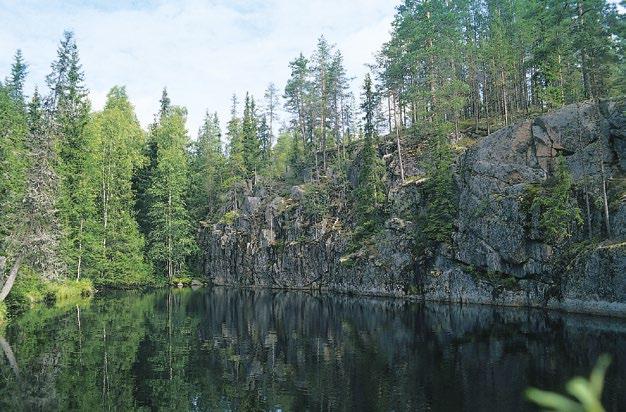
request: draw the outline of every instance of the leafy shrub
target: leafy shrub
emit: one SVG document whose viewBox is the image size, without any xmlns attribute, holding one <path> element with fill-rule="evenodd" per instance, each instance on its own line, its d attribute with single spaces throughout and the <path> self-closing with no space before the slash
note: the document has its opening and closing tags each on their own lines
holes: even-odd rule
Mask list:
<svg viewBox="0 0 626 412">
<path fill-rule="evenodd" d="M 93 296 L 95 290 L 91 280 L 86 279 L 84 280 L 69 280 L 62 282 L 51 282 L 48 286 L 49 292 L 52 293 L 57 301 L 68 300 Z"/>
<path fill-rule="evenodd" d="M 27 266 L 23 266 L 19 272 L 14 285 L 6 299 L 6 303 L 9 313 L 14 314 L 19 314 L 30 308 L 36 303 L 43 302 L 48 290 L 47 286 L 40 276 Z"/>
<path fill-rule="evenodd" d="M 330 186 L 328 182 L 321 181 L 317 183 L 308 183 L 302 186 L 304 193 L 301 204 L 303 212 L 315 220 L 320 219 L 328 213 L 330 209 Z"/>
<path fill-rule="evenodd" d="M 527 389 L 526 396 L 530 401 L 547 410 L 558 412 L 604 412 L 601 399 L 606 372 L 611 362 L 610 356 L 604 354 L 598 360 L 596 365 L 590 375 L 589 379 L 581 377 L 576 377 L 570 380 L 565 387 L 567 391 L 575 400 L 569 397 L 556 393 L 533 388 Z"/>
<path fill-rule="evenodd" d="M 31 308 L 36 304 L 43 303 L 50 305 L 63 302 L 72 301 L 91 296 L 96 292 L 92 282 L 88 279 L 77 281 L 72 280 L 56 281 L 48 281 L 44 280 L 27 266 L 23 266 L 18 275 L 15 283 L 11 291 L 6 300 L 7 311 L 13 315 L 19 314 Z"/>
<path fill-rule="evenodd" d="M 232 210 L 225 213 L 220 221 L 220 223 L 228 225 L 232 225 L 235 221 L 240 215 L 239 211 L 233 210 Z"/>
<path fill-rule="evenodd" d="M 181 284 L 185 286 L 190 286 L 193 279 L 191 277 L 187 276 L 177 276 L 179 277 L 174 277 L 172 278 L 170 283 L 172 286 L 176 286 L 179 284 Z"/>
</svg>

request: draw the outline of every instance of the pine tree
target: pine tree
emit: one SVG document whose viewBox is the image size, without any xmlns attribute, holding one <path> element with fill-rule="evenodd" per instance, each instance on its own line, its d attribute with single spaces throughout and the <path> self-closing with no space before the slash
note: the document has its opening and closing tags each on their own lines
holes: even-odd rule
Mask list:
<svg viewBox="0 0 626 412">
<path fill-rule="evenodd" d="M 463 118 L 472 119 L 476 129 L 487 133 L 535 110 L 541 111 L 575 102 L 587 97 L 603 97 L 620 92 L 620 67 L 623 63 L 623 19 L 606 0 L 436 0 L 406 0 L 399 7 L 392 25 L 392 37 L 383 47 L 377 60 L 379 84 L 387 98 L 388 130 L 409 129 L 418 134 L 438 133 L 442 124 L 448 134 L 453 128 L 458 136 Z"/>
<path fill-rule="evenodd" d="M 265 101 L 265 111 L 264 116 L 266 123 L 268 123 L 270 139 L 269 146 L 270 148 L 273 144 L 274 135 L 274 124 L 278 117 L 278 112 L 279 100 L 278 89 L 274 83 L 270 83 L 265 91 L 264 95 Z"/>
<path fill-rule="evenodd" d="M 311 83 L 309 79 L 310 72 L 308 59 L 306 59 L 302 53 L 299 57 L 289 63 L 291 74 L 290 78 L 287 82 L 284 95 L 285 101 L 285 108 L 294 115 L 293 126 L 297 132 L 302 142 L 302 147 L 307 148 L 312 141 L 312 133 L 308 117 L 310 113 L 309 102 L 310 104 Z"/>
<path fill-rule="evenodd" d="M 106 104 L 103 111 L 93 116 L 88 128 L 92 161 L 91 178 L 91 191 L 95 198 L 95 217 L 87 223 L 85 230 L 89 233 L 88 252 L 88 274 L 99 284 L 107 284 L 117 286 L 139 285 L 148 283 L 149 269 L 143 258 L 144 240 L 140 233 L 133 209 L 133 199 L 132 182 L 133 174 L 146 162 L 142 152 L 145 138 L 124 88 L 115 86 L 108 94 Z"/>
<path fill-rule="evenodd" d="M 327 42 L 323 35 L 318 40 L 317 47 L 312 59 L 313 63 L 312 73 L 313 75 L 314 105 L 315 115 L 314 121 L 316 125 L 316 172 L 319 173 L 320 169 L 319 161 L 317 157 L 317 152 L 321 152 L 321 165 L 322 173 L 325 174 L 327 169 L 327 138 L 329 126 L 329 119 L 331 115 L 330 105 L 331 89 L 331 73 L 332 55 L 334 51 L 334 47 Z"/>
<path fill-rule="evenodd" d="M 150 218 L 150 230 L 148 236 L 148 255 L 158 273 L 165 273 L 169 280 L 186 272 L 186 259 L 193 251 L 195 244 L 193 238 L 191 220 L 185 202 L 188 198 L 187 191 L 189 187 L 189 169 L 187 153 L 189 142 L 185 128 L 185 113 L 183 109 L 176 107 L 171 107 L 161 118 L 159 124 L 153 129 L 154 137 L 157 147 L 157 160 L 148 191 L 150 198 L 148 217 Z"/>
</svg>

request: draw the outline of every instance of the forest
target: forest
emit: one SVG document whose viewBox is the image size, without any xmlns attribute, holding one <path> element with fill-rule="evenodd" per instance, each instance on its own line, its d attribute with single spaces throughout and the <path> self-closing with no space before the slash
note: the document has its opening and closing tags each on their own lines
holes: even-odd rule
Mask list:
<svg viewBox="0 0 626 412">
<path fill-rule="evenodd" d="M 324 211 L 329 190 L 345 191 L 346 209 L 355 209 L 354 242 L 361 242 L 381 224 L 386 194 L 381 186 L 383 147 L 394 146 L 403 180 L 403 146 L 408 142 L 424 142 L 428 157 L 430 214 L 424 228 L 425 235 L 436 242 L 449 236 L 452 213 L 452 144 L 483 136 L 525 118 L 580 101 L 626 95 L 626 20 L 613 3 L 603 0 L 406 0 L 398 6 L 390 31 L 390 40 L 381 46 L 364 79 L 355 79 L 345 70 L 342 52 L 326 36 L 320 36 L 312 56 L 297 55 L 288 63 L 291 75 L 284 87 L 269 83 L 264 96 L 232 96 L 232 112 L 223 131 L 217 114 L 209 110 L 197 134 L 186 129 L 186 109 L 172 102 L 165 87 L 151 126 L 143 130 L 124 86 L 112 86 L 102 110 L 93 112 L 75 37 L 72 32 L 64 32 L 44 85 L 31 93 L 25 89 L 29 59 L 17 49 L 11 70 L 0 85 L 0 302 L 6 300 L 10 308 L 63 294 L 61 284 L 79 293 L 91 293 L 93 287 L 136 288 L 187 282 L 198 274 L 203 252 L 198 240 L 199 229 L 213 223 L 233 220 L 241 207 L 236 191 L 257 186 L 286 188 L 307 182 L 312 189 L 305 199 L 311 210 Z M 346 167 L 359 148 L 363 164 L 355 185 L 350 185 Z M 353 82 L 361 83 L 359 96 L 354 93 Z"/>
</svg>

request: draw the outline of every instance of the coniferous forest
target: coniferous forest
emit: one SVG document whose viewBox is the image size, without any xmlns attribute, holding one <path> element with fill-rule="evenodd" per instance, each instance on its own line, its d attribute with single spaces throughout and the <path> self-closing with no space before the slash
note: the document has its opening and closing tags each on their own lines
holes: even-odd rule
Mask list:
<svg viewBox="0 0 626 412">
<path fill-rule="evenodd" d="M 0 86 L 0 255 L 3 274 L 1 300 L 5 299 L 15 284 L 16 290 L 66 281 L 90 282 L 94 285 L 121 288 L 158 285 L 197 274 L 202 253 L 198 243 L 199 227 L 235 219 L 241 206 L 234 193 L 242 188 L 310 183 L 313 190 L 304 198 L 313 212 L 323 215 L 329 190 L 346 191 L 346 203 L 355 206 L 354 239 L 357 243 L 380 224 L 385 194 L 380 182 L 384 173 L 379 145 L 396 146 L 401 178 L 404 174 L 402 145 L 409 141 L 423 141 L 427 146 L 431 212 L 423 233 L 433 240 L 444 240 L 451 229 L 451 144 L 467 136 L 482 136 L 526 118 L 576 102 L 626 94 L 626 20 L 607 0 L 435 0 L 429 1 L 407 0 L 397 7 L 389 41 L 381 46 L 366 79 L 355 79 L 345 70 L 342 53 L 332 44 L 332 36 L 320 36 L 312 56 L 298 55 L 287 63 L 292 74 L 285 85 L 270 84 L 264 96 L 232 96 L 232 112 L 223 131 L 216 113 L 209 110 L 199 131 L 186 129 L 186 110 L 172 101 L 165 87 L 151 126 L 143 130 L 123 85 L 113 85 L 102 110 L 93 111 L 80 59 L 80 47 L 72 32 L 64 32 L 45 82 L 33 91 L 24 89 L 29 70 L 28 57 L 16 50 L 13 65 Z M 347 166 L 357 147 L 363 147 L 361 167 L 355 188 L 347 184 Z M 362 82 L 361 93 L 354 93 L 353 82 Z"/>
<path fill-rule="evenodd" d="M 529 411 L 536 407 L 562 412 L 623 411 L 626 404 L 626 0 L 403 0 L 385 13 L 376 1 L 278 0 L 270 2 L 180 1 L 112 2 L 0 2 L 0 45 L 15 40 L 0 78 L 0 410 L 354 410 Z M 74 24 L 44 56 L 40 27 L 16 30 L 14 22 L 51 20 Z M 305 15 L 328 4 L 346 30 Z M 184 107 L 182 84 L 192 86 L 205 107 Z M 121 84 L 92 80 L 126 65 L 147 78 L 139 80 L 126 70 L 114 74 Z M 355 76 L 357 54 L 376 49 L 361 74 Z M 366 26 L 364 21 L 382 22 L 389 29 L 385 38 Z M 238 90 L 222 108 L 217 97 L 234 84 Z M 353 51 L 355 39 L 386 39 Z M 157 78 L 176 79 L 177 84 L 153 84 Z M 194 109 L 206 110 L 197 128 Z M 282 44 L 275 32 L 299 46 Z M 345 7 L 358 24 L 344 20 Z M 279 60 L 285 72 L 274 71 Z"/>
</svg>

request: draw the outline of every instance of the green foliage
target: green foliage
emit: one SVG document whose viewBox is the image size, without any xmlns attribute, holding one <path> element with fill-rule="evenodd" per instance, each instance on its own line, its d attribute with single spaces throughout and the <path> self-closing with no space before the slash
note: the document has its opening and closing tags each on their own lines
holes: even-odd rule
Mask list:
<svg viewBox="0 0 626 412">
<path fill-rule="evenodd" d="M 546 236 L 549 241 L 557 243 L 571 237 L 574 228 L 583 223 L 581 212 L 572 199 L 571 195 L 573 184 L 571 176 L 567 168 L 564 158 L 559 156 L 556 163 L 556 169 L 553 177 L 549 179 L 541 194 L 537 194 L 537 188 L 529 188 L 532 192 L 528 193 L 529 198 L 533 197 L 531 209 L 540 211 L 540 225 Z"/>
<path fill-rule="evenodd" d="M 364 112 L 365 119 L 363 146 L 361 153 L 361 158 L 360 169 L 357 184 L 354 190 L 354 202 L 356 207 L 357 223 L 365 232 L 371 232 L 376 222 L 380 220 L 381 214 L 381 207 L 385 199 L 384 187 L 382 181 L 382 176 L 384 172 L 382 161 L 379 158 L 374 143 L 376 139 L 376 131 L 374 123 L 375 109 L 376 102 L 373 94 L 371 78 L 367 75 L 364 83 L 363 100 L 362 108 Z"/>
<path fill-rule="evenodd" d="M 291 139 L 289 150 L 288 162 L 289 164 L 289 174 L 288 176 L 292 182 L 296 182 L 300 180 L 303 174 L 306 167 L 307 162 L 305 156 L 305 148 L 302 143 L 300 139 L 298 139 L 297 134 L 295 134 Z"/>
<path fill-rule="evenodd" d="M 28 130 L 27 119 L 23 101 L 12 98 L 10 90 L 0 86 L 0 217 L 0 256 L 9 256 L 15 253 L 20 241 L 18 238 L 21 231 L 21 227 L 24 217 L 24 213 L 22 201 L 25 193 L 26 185 L 26 174 L 27 163 L 25 142 Z"/>
<path fill-rule="evenodd" d="M 185 128 L 185 112 L 179 108 L 173 108 L 164 115 L 153 131 L 157 149 L 157 160 L 148 191 L 151 201 L 149 206 L 150 230 L 148 236 L 148 257 L 159 274 L 166 274 L 169 279 L 186 272 L 186 258 L 193 252 L 196 245 L 193 238 L 193 230 L 189 213 L 185 203 L 188 197 L 189 179 L 187 150 L 189 142 Z"/>
<path fill-rule="evenodd" d="M 5 81 L 5 86 L 11 98 L 16 102 L 23 106 L 25 97 L 24 92 L 24 85 L 28 70 L 27 64 L 25 62 L 23 56 L 22 51 L 18 49 L 15 54 L 14 61 L 11 67 L 11 72 L 9 77 Z"/>
<path fill-rule="evenodd" d="M 53 294 L 56 302 L 63 301 L 72 301 L 74 300 L 93 296 L 95 292 L 95 289 L 91 280 L 84 279 L 79 281 L 69 280 L 62 282 L 51 282 L 47 285 L 49 293 Z"/>
<path fill-rule="evenodd" d="M 181 284 L 185 286 L 190 286 L 193 279 L 191 277 L 187 276 L 178 276 L 173 278 L 170 282 L 170 286 L 177 286 Z"/>
<path fill-rule="evenodd" d="M 254 99 L 248 95 L 246 95 L 242 125 L 243 153 L 243 160 L 245 171 L 245 177 L 250 178 L 254 177 L 256 173 L 260 170 L 262 157 L 262 145 L 259 138 L 258 129 L 256 107 Z"/>
<path fill-rule="evenodd" d="M 34 307 L 35 305 L 43 303 L 54 303 L 60 305 L 65 305 L 70 304 L 80 299 L 86 298 L 94 295 L 95 289 L 91 280 L 85 279 L 78 281 L 71 280 L 51 281 L 42 278 L 39 273 L 35 272 L 29 266 L 22 266 L 16 280 L 16 282 L 6 300 L 6 305 L 12 317 Z"/>
<path fill-rule="evenodd" d="M 292 166 L 291 156 L 294 155 L 293 150 L 299 150 L 298 141 L 291 132 L 286 132 L 284 133 L 280 133 L 274 146 L 271 150 L 270 159 L 271 157 L 271 162 L 267 165 L 266 172 L 269 177 L 274 180 L 278 180 L 282 178 L 286 178 L 298 173 L 297 168 L 298 170 L 297 162 L 298 164 L 297 153 Z M 296 170 L 293 169 L 294 164 Z"/>
<path fill-rule="evenodd" d="M 244 150 L 244 140 L 242 130 L 242 120 L 238 117 L 237 110 L 237 97 L 233 95 L 231 114 L 231 118 L 227 124 L 228 152 L 228 185 L 231 186 L 240 181 L 246 177 L 246 168 Z"/>
<path fill-rule="evenodd" d="M 222 151 L 221 133 L 217 113 L 211 115 L 207 112 L 203 123 L 199 131 L 198 138 L 194 145 L 190 161 L 189 197 L 188 206 L 193 220 L 197 223 L 204 220 L 212 220 L 222 205 L 222 198 L 227 188 L 224 184 L 226 169 L 226 159 Z"/>
<path fill-rule="evenodd" d="M 407 120 L 403 126 L 419 131 L 441 121 L 455 126 L 455 135 L 460 132 L 459 124 L 463 117 L 472 120 L 476 129 L 482 120 L 488 131 L 509 123 L 517 117 L 527 116 L 529 110 L 541 111 L 589 98 L 624 95 L 624 86 L 626 25 L 624 16 L 608 0 L 545 0 L 541 1 L 529 0 L 494 1 L 470 0 L 433 1 L 404 0 L 398 8 L 392 26 L 391 39 L 383 45 L 377 64 L 382 92 L 391 97 L 391 103 L 401 110 Z"/>
<path fill-rule="evenodd" d="M 292 74 L 287 82 L 284 93 L 286 110 L 292 114 L 291 128 L 299 140 L 299 146 L 293 146 L 302 152 L 298 159 L 299 166 L 307 165 L 312 168 L 315 176 L 326 174 L 330 162 L 329 155 L 334 152 L 328 149 L 339 146 L 344 148 L 353 130 L 354 116 L 349 103 L 353 97 L 349 90 L 349 78 L 345 71 L 342 53 L 322 36 L 318 39 L 314 54 L 308 59 L 302 53 L 288 64 Z"/>
<path fill-rule="evenodd" d="M 98 285 L 125 287 L 150 283 L 150 269 L 143 259 L 144 240 L 134 216 L 133 206 L 134 194 L 132 188 L 132 179 L 134 174 L 145 162 L 142 150 L 145 138 L 123 87 L 113 87 L 109 93 L 107 102 L 103 111 L 93 116 L 87 128 L 90 147 L 90 194 L 93 198 L 94 212 L 89 220 L 83 224 L 85 256 L 85 275 L 91 278 Z"/>
<path fill-rule="evenodd" d="M 329 211 L 331 206 L 331 194 L 330 190 L 331 190 L 329 182 L 325 181 L 318 182 L 308 183 L 301 186 L 304 193 L 302 200 L 300 204 L 304 213 L 315 221 L 321 220 Z"/>
<path fill-rule="evenodd" d="M 7 308 L 5 302 L 3 301 L 4 302 L 0 302 L 0 327 L 4 326 L 6 324 L 8 312 L 7 313 Z"/>
<path fill-rule="evenodd" d="M 9 312 L 13 315 L 18 314 L 30 308 L 37 303 L 43 302 L 47 292 L 46 282 L 40 275 L 27 266 L 23 266 L 19 272 L 14 285 L 11 291 L 5 300 Z"/>
<path fill-rule="evenodd" d="M 220 223 L 228 225 L 232 225 L 235 221 L 240 215 L 240 213 L 239 212 L 235 210 L 231 210 L 231 211 L 226 212 L 220 220 Z"/>
<path fill-rule="evenodd" d="M 85 130 L 90 114 L 90 103 L 87 96 L 87 90 L 84 84 L 84 77 L 73 33 L 66 31 L 57 51 L 57 58 L 52 65 L 52 70 L 46 79 L 50 92 L 46 108 L 51 115 L 50 130 L 56 141 L 57 158 L 54 165 L 60 183 L 57 195 L 62 234 L 61 243 L 62 257 L 70 273 L 79 274 L 86 249 L 86 237 L 85 224 L 92 216 L 94 212 L 92 195 L 90 197 L 88 180 L 91 173 L 88 152 L 88 141 Z"/>
<path fill-rule="evenodd" d="M 426 212 L 422 224 L 422 229 L 425 235 L 429 240 L 439 242 L 449 242 L 454 228 L 453 223 L 456 216 L 457 209 L 455 197 L 455 186 L 453 172 L 454 156 L 448 140 L 439 133 L 429 139 L 426 154 L 425 167 L 427 174 L 424 189 L 426 196 Z"/>
<path fill-rule="evenodd" d="M 526 392 L 526 396 L 529 400 L 548 411 L 561 412 L 605 412 L 601 400 L 606 372 L 611 362 L 611 358 L 607 355 L 603 355 L 598 360 L 588 379 L 581 377 L 576 377 L 570 380 L 565 387 L 567 391 L 574 399 L 557 393 L 530 388 Z"/>
</svg>

